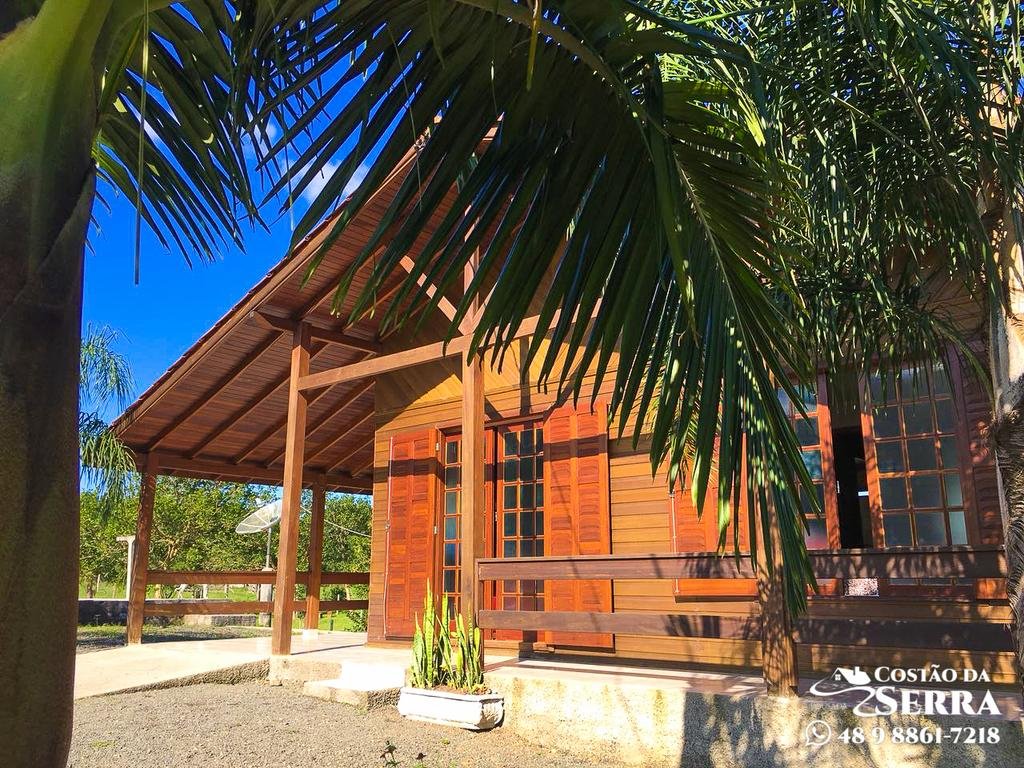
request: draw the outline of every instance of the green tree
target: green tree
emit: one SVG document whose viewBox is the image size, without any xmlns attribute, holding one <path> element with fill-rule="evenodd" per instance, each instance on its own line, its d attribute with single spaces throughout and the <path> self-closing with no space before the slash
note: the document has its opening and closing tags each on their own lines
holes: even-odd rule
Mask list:
<svg viewBox="0 0 1024 768">
<path fill-rule="evenodd" d="M 126 545 L 118 541 L 116 537 L 133 533 L 135 526 L 134 508 L 123 500 L 113 503 L 95 491 L 83 491 L 80 508 L 80 536 L 79 577 L 81 586 L 85 588 L 90 597 L 98 581 L 123 583 L 126 576 Z"/>
</svg>

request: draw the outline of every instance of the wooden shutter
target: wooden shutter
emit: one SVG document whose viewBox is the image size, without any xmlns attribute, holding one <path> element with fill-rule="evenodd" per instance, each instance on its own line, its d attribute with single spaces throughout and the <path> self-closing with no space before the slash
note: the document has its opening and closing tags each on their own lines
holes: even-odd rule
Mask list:
<svg viewBox="0 0 1024 768">
<path fill-rule="evenodd" d="M 570 405 L 554 409 L 544 423 L 545 506 L 545 537 L 547 554 L 553 556 L 611 554 L 607 417 L 606 404 L 596 403 L 592 412 L 585 404 L 577 410 Z M 549 611 L 566 611 L 610 613 L 612 609 L 612 586 L 609 580 L 567 581 L 547 580 L 545 584 L 545 609 Z M 604 633 L 548 632 L 545 638 L 548 643 L 561 646 L 613 647 L 613 635 Z"/>
<path fill-rule="evenodd" d="M 678 483 L 670 500 L 675 552 L 716 552 L 718 545 L 717 498 L 717 477 L 713 475 L 705 498 L 703 514 L 698 518 L 692 491 L 692 481 L 689 477 L 684 485 Z M 675 596 L 679 598 L 710 597 L 753 597 L 757 595 L 756 579 L 702 579 L 676 579 L 674 585 Z M 741 552 L 749 552 L 748 516 L 745 501 L 744 493 L 739 511 L 739 544 Z M 730 523 L 726 537 L 726 557 L 731 556 L 733 545 L 733 527 L 735 523 Z"/>
<path fill-rule="evenodd" d="M 389 638 L 408 638 L 413 636 L 415 618 L 421 613 L 427 583 L 433 571 L 435 539 L 434 532 L 438 468 L 436 447 L 439 435 L 435 429 L 395 435 L 392 442 L 389 475 L 387 553 L 385 584 L 385 636 Z M 439 591 L 438 585 L 431 585 L 435 592 Z"/>
</svg>

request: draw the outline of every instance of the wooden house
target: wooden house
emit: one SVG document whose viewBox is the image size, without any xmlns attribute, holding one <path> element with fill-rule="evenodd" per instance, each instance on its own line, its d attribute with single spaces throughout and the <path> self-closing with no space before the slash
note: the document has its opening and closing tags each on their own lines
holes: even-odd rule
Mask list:
<svg viewBox="0 0 1024 768">
<path fill-rule="evenodd" d="M 321 610 L 366 606 L 369 643 L 408 643 L 428 584 L 484 627 L 486 643 L 535 652 L 723 667 L 765 667 L 770 683 L 782 675 L 768 656 L 792 651 L 801 675 L 843 664 L 949 664 L 985 668 L 996 681 L 1013 679 L 1000 510 L 994 461 L 984 433 L 990 409 L 984 387 L 956 368 L 902 381 L 886 398 L 874 381 L 863 399 L 834 397 L 822 374 L 815 389 L 802 391 L 806 420 L 787 402 L 825 515 L 808 520 L 812 561 L 821 586 L 805 617 L 789 617 L 771 605 L 770 578 L 754 571 L 749 558 L 718 557 L 714 515 L 697 516 L 688 487 L 669 488 L 664 467 L 652 475 L 645 443 L 636 447 L 607 420 L 608 391 L 589 392 L 575 407 L 536 385 L 537 371 L 523 369 L 523 349 L 513 344 L 500 367 L 465 358 L 468 336 L 441 343 L 459 295 L 447 296 L 415 334 L 382 332 L 376 315 L 346 325 L 329 308 L 338 281 L 372 230 L 409 167 L 399 167 L 331 249 L 308 283 L 304 271 L 327 230 L 320 229 L 282 261 L 131 406 L 115 425 L 146 477 L 137 530 L 139 552 L 148 552 L 154 476 L 163 473 L 283 486 L 285 505 L 275 574 L 154 573 L 140 556 L 134 574 L 129 640 L 138 642 L 144 613 L 269 610 L 267 603 L 205 607 L 146 601 L 147 583 L 276 582 L 274 651 L 288 654 L 292 611 L 303 610 L 312 629 Z M 325 491 L 373 494 L 372 561 L 368 577 L 321 573 L 319 552 Z M 308 572 L 295 569 L 299 498 L 303 487 L 313 488 L 313 519 Z M 363 580 L 370 584 L 367 603 L 320 602 L 319 585 Z M 385 306 L 407 275 L 395 273 L 377 299 Z M 309 598 L 294 600 L 295 583 L 307 584 Z M 537 328 L 531 319 L 517 331 L 523 339 Z"/>
</svg>

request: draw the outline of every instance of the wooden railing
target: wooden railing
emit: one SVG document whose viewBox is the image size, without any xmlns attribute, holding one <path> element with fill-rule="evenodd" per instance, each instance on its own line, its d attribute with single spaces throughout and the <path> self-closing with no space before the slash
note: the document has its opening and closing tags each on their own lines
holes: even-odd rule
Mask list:
<svg viewBox="0 0 1024 768">
<path fill-rule="evenodd" d="M 151 616 L 205 615 L 219 614 L 236 615 L 259 613 L 270 613 L 273 609 L 272 601 L 239 601 L 212 599 L 171 599 L 147 598 L 144 605 L 144 615 Z M 274 584 L 277 577 L 276 570 L 260 570 L 256 571 L 148 571 L 146 575 L 147 585 L 186 585 Z M 369 574 L 364 572 L 322 572 L 320 585 L 369 585 Z M 318 600 L 318 612 L 322 613 L 341 610 L 368 610 L 368 599 L 358 600 Z M 308 606 L 306 600 L 294 600 L 292 610 L 296 612 L 306 611 Z M 309 580 L 309 572 L 297 572 L 296 583 L 306 585 Z"/>
<path fill-rule="evenodd" d="M 749 579 L 756 576 L 750 557 L 719 556 L 713 553 L 621 555 L 481 559 L 475 572 L 478 581 L 537 580 Z M 1013 650 L 1008 624 L 924 618 L 802 617 L 792 621 L 792 637 L 796 643 L 875 647 L 926 648 L 992 652 Z M 478 623 L 483 629 L 582 632 L 741 640 L 760 640 L 763 628 L 761 615 L 703 615 L 631 611 L 604 613 L 553 611 L 506 611 L 485 609 L 478 612 Z M 932 547 L 811 551 L 809 555 L 816 579 L 904 579 L 927 578 L 988 579 L 1006 578 L 1006 559 L 1002 547 Z M 853 600 L 875 600 L 871 597 L 849 597 Z"/>
</svg>

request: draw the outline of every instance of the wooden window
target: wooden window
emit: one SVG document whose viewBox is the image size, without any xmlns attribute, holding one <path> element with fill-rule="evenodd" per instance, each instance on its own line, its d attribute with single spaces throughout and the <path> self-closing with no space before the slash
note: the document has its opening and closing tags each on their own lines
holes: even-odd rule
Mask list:
<svg viewBox="0 0 1024 768">
<path fill-rule="evenodd" d="M 504 426 L 497 430 L 497 526 L 496 541 L 498 557 L 541 557 L 545 555 L 544 468 L 544 433 L 540 421 Z M 544 610 L 544 582 L 533 580 L 504 580 L 497 585 L 497 603 L 501 610 L 518 611 Z"/>
<path fill-rule="evenodd" d="M 461 571 L 461 435 L 445 435 L 441 454 L 443 494 L 440 516 L 441 576 L 441 591 L 443 598 L 449 601 L 449 612 L 451 616 L 457 615 L 460 609 Z"/>
<path fill-rule="evenodd" d="M 875 541 L 886 547 L 967 545 L 971 539 L 969 530 L 973 523 L 968 514 L 970 493 L 968 479 L 962 469 L 967 447 L 964 428 L 949 375 L 942 367 L 916 370 L 909 366 L 901 371 L 896 382 L 884 381 L 876 374 L 869 381 L 869 398 L 863 417 L 873 524 Z M 907 586 L 918 592 L 921 587 L 965 587 L 968 582 L 945 579 L 909 579 L 879 583 L 880 592 L 898 592 Z"/>
<path fill-rule="evenodd" d="M 873 449 L 875 470 L 870 484 L 876 513 L 876 536 L 885 546 L 948 545 L 969 543 L 963 474 L 961 470 L 963 452 L 962 431 L 949 380 L 944 370 L 921 371 L 917 377 L 910 368 L 902 370 L 898 383 L 885 392 L 879 375 L 871 376 L 870 389 L 871 402 L 866 414 Z"/>
<path fill-rule="evenodd" d="M 814 485 L 820 516 L 812 513 L 813 507 L 805 489 L 801 489 L 801 503 L 807 526 L 805 541 L 808 549 L 835 549 L 840 547 L 838 513 L 830 416 L 825 376 L 818 376 L 816 388 L 801 386 L 796 389 L 800 403 L 806 415 L 801 414 L 798 406 L 782 388 L 778 389 L 778 396 L 793 425 L 795 434 L 801 446 L 805 466 Z"/>
</svg>

